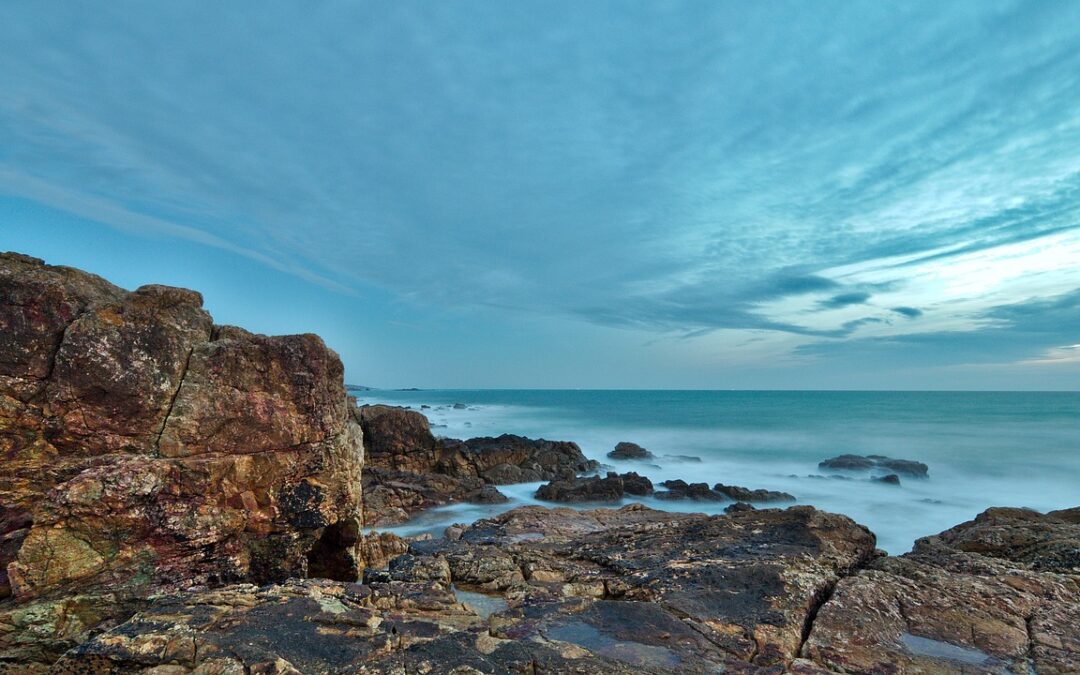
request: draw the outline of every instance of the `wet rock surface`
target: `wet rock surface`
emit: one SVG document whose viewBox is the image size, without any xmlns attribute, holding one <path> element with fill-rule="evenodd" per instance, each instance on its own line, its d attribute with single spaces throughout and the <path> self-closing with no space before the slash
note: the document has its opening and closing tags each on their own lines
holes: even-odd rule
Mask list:
<svg viewBox="0 0 1080 675">
<path fill-rule="evenodd" d="M 846 454 L 824 460 L 818 464 L 819 468 L 836 470 L 857 471 L 882 470 L 889 473 L 906 475 L 910 477 L 923 478 L 928 477 L 928 466 L 924 463 L 911 460 L 895 459 L 880 455 L 860 455 Z"/>
</svg>

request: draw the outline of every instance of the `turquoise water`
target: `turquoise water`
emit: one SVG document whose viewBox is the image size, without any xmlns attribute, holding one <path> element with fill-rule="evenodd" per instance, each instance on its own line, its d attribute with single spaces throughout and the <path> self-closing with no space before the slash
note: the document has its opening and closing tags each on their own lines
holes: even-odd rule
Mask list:
<svg viewBox="0 0 1080 675">
<path fill-rule="evenodd" d="M 578 442 L 587 456 L 624 470 L 635 470 L 656 482 L 672 478 L 788 491 L 804 503 L 849 515 L 878 534 L 879 546 L 892 553 L 906 552 L 917 537 L 933 534 L 968 519 L 990 506 L 1025 506 L 1043 511 L 1080 505 L 1080 392 L 828 392 L 505 390 L 360 391 L 361 402 L 382 402 L 419 408 L 423 404 L 437 436 L 464 437 L 510 433 Z M 876 454 L 925 462 L 930 468 L 929 480 L 903 478 L 900 487 L 871 482 L 866 475 L 850 474 L 848 480 L 826 477 L 836 473 L 817 468 L 818 461 L 841 453 Z M 404 532 L 439 531 L 451 522 L 465 522 L 509 507 L 455 505 L 427 514 L 399 529 Z M 604 456 L 619 441 L 634 441 L 651 450 L 658 458 L 648 462 L 612 462 Z M 659 508 L 719 512 L 725 504 L 666 502 L 634 498 Z M 512 500 L 511 507 L 531 502 L 535 484 L 500 487 Z M 664 455 L 696 455 L 701 463 L 681 461 Z M 466 410 L 452 408 L 454 402 L 467 405 Z"/>
</svg>

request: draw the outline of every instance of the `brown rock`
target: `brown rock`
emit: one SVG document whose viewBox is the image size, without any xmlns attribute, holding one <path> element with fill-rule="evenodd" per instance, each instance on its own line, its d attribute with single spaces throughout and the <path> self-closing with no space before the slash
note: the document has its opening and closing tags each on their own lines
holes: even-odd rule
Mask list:
<svg viewBox="0 0 1080 675">
<path fill-rule="evenodd" d="M 436 440 L 431 433 L 428 420 L 422 413 L 399 407 L 383 405 L 366 405 L 358 408 L 358 420 L 364 432 L 367 465 L 376 468 L 422 474 L 434 471 L 439 455 Z"/>
<path fill-rule="evenodd" d="M 365 468 L 362 478 L 364 498 L 364 524 L 368 527 L 381 527 L 405 522 L 417 512 L 452 502 L 501 503 L 508 501 L 495 487 L 478 478 L 459 478 L 437 473 L 415 473 L 372 468 Z"/>
<path fill-rule="evenodd" d="M 867 570 L 839 583 L 831 600 L 820 609 L 802 654 L 829 668 L 849 672 L 1013 672 L 1068 673 L 1080 671 L 1080 580 L 1074 557 L 1080 549 L 1080 533 L 1075 522 L 1055 514 L 1044 515 L 1019 509 L 991 509 L 969 522 L 918 542 L 913 552 L 902 557 L 879 559 Z"/>
<path fill-rule="evenodd" d="M 141 597 L 171 588 L 243 580 L 266 582 L 314 573 L 353 579 L 359 574 L 360 477 L 363 455 L 360 429 L 347 412 L 340 359 L 315 336 L 263 337 L 226 327 L 214 328 L 197 292 L 149 285 L 129 294 L 91 275 L 16 255 L 0 254 L 0 316 L 5 336 L 0 351 L 0 445 L 6 462 L 0 481 L 0 598 L 10 595 L 0 606 L 0 662 L 46 662 L 110 618 L 122 618 Z"/>
</svg>

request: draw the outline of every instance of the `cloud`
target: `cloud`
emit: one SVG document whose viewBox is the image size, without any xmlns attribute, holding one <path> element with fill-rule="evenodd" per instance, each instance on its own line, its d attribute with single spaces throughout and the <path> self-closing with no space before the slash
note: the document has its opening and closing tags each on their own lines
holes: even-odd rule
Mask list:
<svg viewBox="0 0 1080 675">
<path fill-rule="evenodd" d="M 933 348 L 907 335 L 912 331 L 939 333 L 941 353 L 963 359 L 956 328 L 1006 332 L 1018 342 L 998 349 L 998 358 L 1015 357 L 1025 338 L 1033 349 L 1076 342 L 1054 330 L 1023 338 L 1017 325 L 1038 325 L 1058 310 L 1038 303 L 1075 287 L 1075 271 L 1043 264 L 1054 256 L 1039 244 L 1076 231 L 1080 218 L 1080 57 L 1071 28 L 1080 22 L 1080 5 L 1064 3 L 876 3 L 612 5 L 565 3 L 542 7 L 369 6 L 341 1 L 310 8 L 275 4 L 254 15 L 243 6 L 117 2 L 97 7 L 10 3 L 0 12 L 0 191 L 91 217 L 123 230 L 201 242 L 338 291 L 376 285 L 419 312 L 446 307 L 497 311 L 510 323 L 521 314 L 566 317 L 603 326 L 699 337 L 719 329 L 784 332 L 804 340 L 800 353 L 860 357 Z M 1016 274 L 987 295 L 981 282 L 1009 248 Z"/>
<path fill-rule="evenodd" d="M 922 310 L 911 307 L 901 306 L 892 308 L 891 311 L 911 319 L 917 318 L 923 315 Z"/>
<path fill-rule="evenodd" d="M 824 300 L 818 302 L 818 307 L 825 309 L 836 309 L 858 304 L 864 304 L 870 299 L 871 295 L 865 292 L 849 292 L 834 296 L 828 299 Z"/>
</svg>

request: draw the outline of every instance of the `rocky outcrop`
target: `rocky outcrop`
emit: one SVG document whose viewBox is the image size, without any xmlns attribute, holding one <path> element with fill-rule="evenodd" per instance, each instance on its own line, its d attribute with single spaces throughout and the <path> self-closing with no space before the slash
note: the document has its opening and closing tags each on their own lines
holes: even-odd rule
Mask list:
<svg viewBox="0 0 1080 675">
<path fill-rule="evenodd" d="M 575 443 L 538 440 L 507 434 L 497 437 L 482 437 L 465 440 L 434 438 L 427 419 L 422 413 L 405 408 L 382 405 L 366 405 L 357 409 L 356 418 L 364 432 L 368 469 L 364 475 L 365 494 L 365 525 L 382 526 L 404 522 L 418 511 L 453 502 L 499 503 L 507 500 L 494 486 L 557 479 L 572 479 L 577 473 L 595 470 L 599 463 L 587 459 Z"/>
<path fill-rule="evenodd" d="M 461 478 L 435 473 L 422 474 L 365 467 L 363 474 L 364 511 L 365 527 L 383 527 L 402 523 L 410 519 L 417 512 L 455 502 L 465 502 L 489 504 L 503 503 L 509 500 L 495 487 L 478 478 Z"/>
<path fill-rule="evenodd" d="M 846 672 L 897 672 L 1080 673 L 1080 509 L 1042 514 L 1020 509 L 990 509 L 973 520 L 935 536 L 919 540 L 911 554 L 877 560 L 857 575 L 839 582 L 831 600 L 819 611 L 802 653 L 829 669 Z"/>
<path fill-rule="evenodd" d="M 607 502 L 620 501 L 625 495 L 644 496 L 653 494 L 653 486 L 650 480 L 633 472 L 621 474 L 608 472 L 605 477 L 593 476 L 554 481 L 540 487 L 535 494 L 537 499 L 558 502 Z"/>
<path fill-rule="evenodd" d="M 873 553 L 874 536 L 847 519 L 806 508 L 709 517 L 698 514 L 670 514 L 635 505 L 616 510 L 579 511 L 525 507 L 463 529 L 457 539 L 413 543 L 409 554 L 393 559 L 387 572 L 372 575 L 364 586 L 307 581 L 261 589 L 241 586 L 193 596 L 162 599 L 131 621 L 68 653 L 58 671 L 71 672 L 87 661 L 125 670 L 175 664 L 177 672 L 244 667 L 253 672 L 437 672 L 531 673 L 536 672 L 658 673 L 781 668 L 797 656 L 807 615 L 838 579 Z M 510 606 L 483 619 L 455 600 L 453 588 L 501 594 Z"/>
<path fill-rule="evenodd" d="M 0 483 L 0 596 L 12 596 L 0 608 L 0 662 L 44 659 L 99 622 L 124 611 L 130 600 L 172 588 L 232 581 L 271 582 L 308 574 L 355 579 L 359 572 L 360 480 L 363 452 L 360 427 L 351 420 L 344 391 L 341 360 L 314 335 L 267 337 L 213 324 L 198 292 L 150 285 L 129 293 L 89 274 L 14 254 L 0 254 L 0 443 L 5 463 Z M 32 653 L 21 652 L 29 631 L 41 633 Z M 25 623 L 31 616 L 55 618 Z"/>
<path fill-rule="evenodd" d="M 638 460 L 653 459 L 654 455 L 651 452 L 637 444 L 629 442 L 621 442 L 616 445 L 614 449 L 607 454 L 608 458 L 618 460 Z"/>
<path fill-rule="evenodd" d="M 720 482 L 713 486 L 713 490 L 730 498 L 736 501 L 743 502 L 787 502 L 796 501 L 795 497 L 788 493 L 780 491 L 774 491 L 762 489 L 751 489 L 739 486 L 729 485 L 725 485 Z"/>
<path fill-rule="evenodd" d="M 729 497 L 710 488 L 707 483 L 688 483 L 680 479 L 666 480 L 661 485 L 667 489 L 654 494 L 658 499 L 671 500 L 685 500 L 715 502 L 730 501 Z"/>
<path fill-rule="evenodd" d="M 854 471 L 864 471 L 878 469 L 897 474 L 902 474 L 913 477 L 924 478 L 928 477 L 928 468 L 926 464 L 912 460 L 896 459 L 880 455 L 870 455 L 864 456 L 849 454 L 845 454 L 825 460 L 819 463 L 819 468 L 826 469 Z"/>
<path fill-rule="evenodd" d="M 894 559 L 874 550 L 874 536 L 847 518 L 806 507 L 741 511 L 722 516 L 658 511 L 636 504 L 617 509 L 519 508 L 467 526 L 452 526 L 444 539 L 415 541 L 384 570 L 367 570 L 364 585 L 300 579 L 266 587 L 239 585 L 156 598 L 127 622 L 82 640 L 64 655 L 54 672 L 207 672 L 533 673 L 537 672 L 654 673 L 740 672 L 775 673 L 1077 672 L 1080 645 L 1077 567 L 1066 553 L 1077 544 L 1076 511 L 1041 515 L 1013 509 L 992 511 L 940 535 L 921 540 L 914 553 Z"/>
</svg>

